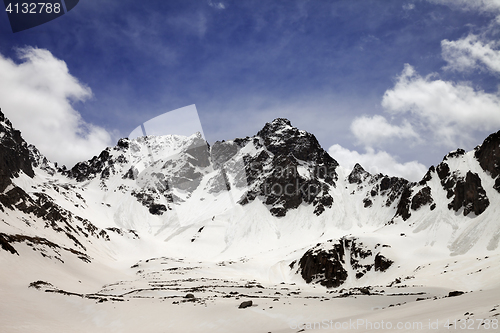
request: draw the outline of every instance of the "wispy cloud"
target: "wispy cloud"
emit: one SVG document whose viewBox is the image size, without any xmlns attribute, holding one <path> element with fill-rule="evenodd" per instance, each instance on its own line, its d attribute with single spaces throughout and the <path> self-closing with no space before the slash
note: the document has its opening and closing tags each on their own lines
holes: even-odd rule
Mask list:
<svg viewBox="0 0 500 333">
<path fill-rule="evenodd" d="M 208 0 L 208 2 L 209 6 L 220 10 L 226 9 L 225 5 L 221 2 L 213 2 L 215 1 Z"/>
<path fill-rule="evenodd" d="M 406 3 L 408 4 L 404 4 L 403 7 L 404 10 L 407 11 L 413 10 L 415 8 L 415 4 L 413 3 Z"/>
<path fill-rule="evenodd" d="M 500 14 L 500 0 L 427 0 L 432 3 L 445 5 L 456 8 L 464 10 L 473 10 L 483 12 L 490 12 L 496 14 Z"/>
</svg>

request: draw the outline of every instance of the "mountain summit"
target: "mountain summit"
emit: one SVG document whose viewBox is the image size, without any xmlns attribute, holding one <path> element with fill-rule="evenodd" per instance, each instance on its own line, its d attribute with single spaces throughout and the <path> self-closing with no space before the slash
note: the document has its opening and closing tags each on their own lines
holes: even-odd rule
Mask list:
<svg viewBox="0 0 500 333">
<path fill-rule="evenodd" d="M 473 247 L 486 243 L 489 250 L 498 247 L 497 224 L 487 222 L 497 204 L 499 188 L 499 132 L 491 135 L 471 153 L 459 150 L 449 153 L 437 167 L 432 166 L 420 182 L 413 183 L 401 178 L 367 173 L 359 163 L 350 171 L 343 169 L 319 144 L 314 135 L 293 127 L 289 120 L 280 118 L 266 124 L 255 136 L 214 143 L 211 147 L 197 134 L 187 137 L 175 135 L 139 137 L 133 140 L 121 139 L 115 147 L 106 148 L 100 155 L 79 163 L 69 170 L 55 168 L 33 146 L 29 147 L 2 113 L 0 122 L 2 133 L 1 149 L 3 202 L 14 202 L 6 188 L 13 185 L 34 201 L 42 196 L 71 215 L 103 228 L 120 228 L 155 235 L 161 239 L 189 239 L 189 246 L 196 247 L 193 231 L 203 227 L 210 230 L 213 216 L 224 217 L 222 249 L 226 249 L 241 241 L 250 243 L 270 237 L 282 241 L 285 235 L 299 233 L 312 241 L 321 235 L 362 228 L 366 230 L 397 224 L 425 233 L 431 224 L 440 229 L 445 225 L 433 216 L 441 216 L 454 231 L 439 236 L 453 253 L 464 253 Z M 466 235 L 471 225 L 480 222 L 483 226 L 472 235 Z M 243 237 L 241 231 L 248 228 L 253 232 Z M 16 205 L 6 204 L 2 208 L 19 209 Z M 58 195 L 51 196 L 48 187 Z M 288 231 L 283 225 L 294 226 Z M 264 215 L 258 218 L 253 212 Z"/>
<path fill-rule="evenodd" d="M 251 289 L 256 279 L 276 284 L 286 281 L 290 286 L 320 285 L 329 288 L 352 288 L 344 297 L 360 292 L 369 296 L 375 286 L 398 287 L 403 280 L 419 285 L 437 284 L 448 287 L 447 267 L 453 265 L 453 286 L 464 289 L 463 280 L 480 288 L 489 277 L 500 272 L 492 262 L 499 259 L 500 223 L 497 217 L 500 203 L 500 131 L 491 135 L 472 151 L 457 150 L 448 154 L 417 183 L 381 174 L 370 174 L 357 163 L 352 170 L 345 169 L 320 146 L 314 135 L 293 127 L 290 121 L 280 118 L 266 124 L 255 136 L 208 144 L 196 133 L 189 137 L 176 135 L 150 136 L 119 140 L 116 146 L 107 148 L 90 160 L 78 163 L 70 169 L 60 168 L 50 162 L 33 146 L 28 145 L 0 112 L 0 259 L 5 263 L 0 282 L 22 292 L 27 286 L 64 295 L 84 295 L 99 302 L 133 300 L 132 294 L 157 299 L 159 290 L 173 291 L 176 283 L 191 285 L 187 290 L 200 290 L 192 282 L 206 283 L 207 274 L 213 277 L 213 285 L 222 288 L 238 282 L 226 280 L 228 272 L 240 276 L 244 271 Z M 481 258 L 481 263 L 473 273 L 467 267 Z M 14 279 L 5 272 L 25 272 Z M 96 291 L 96 282 L 104 287 Z M 436 268 L 444 266 L 438 276 Z M 179 280 L 185 273 L 191 277 Z"/>
</svg>

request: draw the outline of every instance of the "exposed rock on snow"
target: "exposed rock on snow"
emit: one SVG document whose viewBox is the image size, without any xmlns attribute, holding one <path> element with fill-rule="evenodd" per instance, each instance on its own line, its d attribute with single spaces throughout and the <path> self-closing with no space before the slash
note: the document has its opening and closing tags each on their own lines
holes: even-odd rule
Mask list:
<svg viewBox="0 0 500 333">
<path fill-rule="evenodd" d="M 265 251 L 302 242 L 298 248 L 309 248 L 293 267 L 305 281 L 331 287 L 337 287 L 352 279 L 356 281 L 368 275 L 386 271 L 397 258 L 387 258 L 380 247 L 364 245 L 356 236 L 338 238 L 352 231 L 366 230 L 411 238 L 429 239 L 426 244 L 440 243 L 450 254 L 465 253 L 475 246 L 488 251 L 497 248 L 500 230 L 497 222 L 486 223 L 494 213 L 490 207 L 499 204 L 488 187 L 500 188 L 498 165 L 498 133 L 493 134 L 473 152 L 457 150 L 448 154 L 436 168 L 432 167 L 418 184 L 401 178 L 367 172 L 357 163 L 351 171 L 344 170 L 319 144 L 314 135 L 293 127 L 289 120 L 279 118 L 267 124 L 255 136 L 215 143 L 210 147 L 198 132 L 188 137 L 174 135 L 141 137 L 132 140 L 120 139 L 115 147 L 109 147 L 90 160 L 78 163 L 70 169 L 60 168 L 50 162 L 33 146 L 28 146 L 2 114 L 0 120 L 2 135 L 0 155 L 4 157 L 0 166 L 1 179 L 0 210 L 2 220 L 0 241 L 3 250 L 24 256 L 18 244 L 35 244 L 49 252 L 55 249 L 64 253 L 93 261 L 91 253 L 117 253 L 120 246 L 134 248 L 133 241 L 141 242 L 151 236 L 166 242 L 161 245 L 203 255 L 211 255 Z M 322 240 L 333 238 L 337 240 L 310 247 L 326 234 Z M 466 218 L 454 214 L 462 209 Z M 52 258 L 63 260 L 62 256 L 50 254 Z M 435 221 L 434 214 L 447 222 Z M 435 230 L 443 231 L 437 239 Z M 446 229 L 449 224 L 454 231 Z"/>
<path fill-rule="evenodd" d="M 500 173 L 500 131 L 499 131 L 488 136 L 481 145 L 476 148 L 474 155 L 476 159 L 477 159 L 483 170 L 487 171 L 494 180 Z"/>
<path fill-rule="evenodd" d="M 473 211 L 477 216 L 484 212 L 490 203 L 485 191 L 481 184 L 481 180 L 478 175 L 478 174 L 468 171 L 464 180 L 463 178 L 458 178 L 454 190 L 454 196 L 453 200 L 449 205 L 449 207 L 456 211 L 463 207 L 464 208 L 463 215 L 466 216 Z"/>
<path fill-rule="evenodd" d="M 251 307 L 253 305 L 253 301 L 249 300 L 250 301 L 244 301 L 240 304 L 238 308 L 243 309 L 248 308 L 246 307 Z"/>
<path fill-rule="evenodd" d="M 264 310 L 281 323 L 266 331 L 284 331 L 286 324 L 280 319 L 297 313 L 297 306 L 311 305 L 308 315 L 327 317 L 333 314 L 320 303 L 326 301 L 347 312 L 338 314 L 338 318 L 382 319 L 389 312 L 393 318 L 406 317 L 422 307 L 436 309 L 451 305 L 460 315 L 474 307 L 467 302 L 473 299 L 478 310 L 494 307 L 494 312 L 480 312 L 482 317 L 491 319 L 498 315 L 498 248 L 500 237 L 498 210 L 500 202 L 499 133 L 493 134 L 472 152 L 457 150 L 449 154 L 417 183 L 381 174 L 371 174 L 358 164 L 351 170 L 344 169 L 322 149 L 313 135 L 296 128 L 286 119 L 277 119 L 267 124 L 255 136 L 215 143 L 210 147 L 197 132 L 189 137 L 174 135 L 140 137 L 132 140 L 124 139 L 88 161 L 78 163 L 69 170 L 51 163 L 33 146 L 28 146 L 0 112 L 0 277 L 2 302 L 8 311 L 0 311 L 0 330 L 5 328 L 5 317 L 14 311 L 22 321 L 19 327 L 38 327 L 51 305 L 59 306 L 54 319 L 74 308 L 78 315 L 66 321 L 90 323 L 88 312 L 98 311 L 102 322 L 114 323 L 100 330 L 110 331 L 125 318 L 123 309 L 152 319 L 150 332 L 164 329 L 153 325 L 168 310 L 185 331 L 201 331 L 190 320 L 187 324 L 182 316 L 189 312 L 190 318 L 227 314 L 236 324 L 225 332 L 241 329 L 241 321 L 259 317 Z M 259 307 L 248 311 L 238 311 L 235 299 L 259 298 Z M 449 299 L 454 289 L 467 291 L 462 297 Z M 134 318 L 126 323 L 140 326 L 133 331 L 145 329 Z M 361 299 L 358 303 L 349 303 L 355 296 Z M 245 301 L 243 307 L 252 306 L 252 301 Z M 71 296 L 71 302 L 60 301 Z"/>
<path fill-rule="evenodd" d="M 269 207 L 272 215 L 279 217 L 285 216 L 289 210 L 295 209 L 303 203 L 315 205 L 314 214 L 321 215 L 327 208 L 331 208 L 333 199 L 329 193 L 331 187 L 336 187 L 335 182 L 338 178 L 336 171 L 338 164 L 319 144 L 314 135 L 293 127 L 289 120 L 279 118 L 267 124 L 254 137 L 235 141 L 241 147 L 252 145 L 259 154 L 245 155 L 245 168 L 249 190 L 246 196 L 238 202 L 244 205 L 254 200 L 258 197 Z"/>
<path fill-rule="evenodd" d="M 11 122 L 7 119 L 6 119 L 0 108 L 0 133 L 4 134 L 0 138 L 0 193 L 4 191 L 11 183 L 11 179 L 18 176 L 21 171 L 30 177 L 34 177 L 34 173 L 31 162 L 27 143 L 22 139 L 20 131 L 13 129 Z"/>
<path fill-rule="evenodd" d="M 357 238 L 353 237 L 348 238 L 344 237 L 336 241 L 330 240 L 326 243 L 318 244 L 314 247 L 308 250 L 301 258 L 298 263 L 298 272 L 307 283 L 318 283 L 328 288 L 337 287 L 341 286 L 347 279 L 349 274 L 353 274 L 356 279 L 359 279 L 372 270 L 384 272 L 392 265 L 393 261 L 387 258 L 380 253 L 382 247 L 378 244 L 372 248 L 365 245 Z M 290 265 L 292 270 L 297 262 L 294 262 Z"/>
<path fill-rule="evenodd" d="M 435 208 L 435 205 L 432 205 L 434 202 L 433 197 L 432 199 L 431 189 L 428 185 L 419 190 L 412 199 L 411 204 L 411 209 L 415 211 L 421 208 L 422 206 L 427 205 L 431 205 L 431 209 L 431 210 Z"/>
<path fill-rule="evenodd" d="M 368 172 L 364 170 L 362 166 L 360 164 L 356 163 L 348 177 L 348 180 L 350 184 L 362 184 L 365 180 L 371 176 Z"/>
</svg>

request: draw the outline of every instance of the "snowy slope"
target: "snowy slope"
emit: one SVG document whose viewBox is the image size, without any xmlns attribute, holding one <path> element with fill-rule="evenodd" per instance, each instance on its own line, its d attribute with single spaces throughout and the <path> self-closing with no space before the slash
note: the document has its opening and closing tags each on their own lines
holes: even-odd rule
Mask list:
<svg viewBox="0 0 500 333">
<path fill-rule="evenodd" d="M 64 331 L 68 324 L 77 323 L 74 331 L 131 331 L 146 327 L 148 332 L 180 331 L 269 331 L 296 332 L 300 322 L 347 318 L 379 320 L 397 315 L 424 318 L 424 308 L 416 298 L 430 299 L 434 310 L 429 319 L 445 320 L 465 308 L 495 320 L 498 310 L 487 312 L 482 308 L 499 306 L 479 297 L 481 290 L 491 290 L 492 295 L 498 295 L 500 285 L 495 279 L 499 272 L 500 208 L 500 132 L 491 135 L 472 152 L 458 150 L 447 155 L 416 184 L 397 177 L 370 174 L 357 164 L 352 171 L 344 168 L 323 150 L 313 135 L 293 127 L 287 119 L 276 119 L 252 137 L 207 145 L 198 132 L 189 137 L 174 135 L 123 139 L 94 158 L 69 169 L 52 164 L 32 146 L 28 146 L 2 115 L 0 146 L 1 163 L 0 226 L 0 297 L 11 301 L 1 303 L 0 327 L 2 332 L 35 331 Z M 245 299 L 253 299 L 258 305 L 242 310 L 236 306 Z M 168 321 L 156 319 L 166 305 L 171 315 Z M 447 297 L 454 289 L 469 292 L 459 297 Z M 332 310 L 341 306 L 349 309 L 332 317 Z M 457 311 L 439 312 L 443 302 Z M 130 316 L 133 312 L 145 319 L 134 322 Z M 259 322 L 260 330 L 244 325 Z M 195 299 L 185 299 L 186 292 L 195 294 Z M 197 320 L 184 322 L 192 314 Z M 48 302 L 54 310 L 42 306 Z M 465 306 L 460 298 L 472 303 Z"/>
</svg>

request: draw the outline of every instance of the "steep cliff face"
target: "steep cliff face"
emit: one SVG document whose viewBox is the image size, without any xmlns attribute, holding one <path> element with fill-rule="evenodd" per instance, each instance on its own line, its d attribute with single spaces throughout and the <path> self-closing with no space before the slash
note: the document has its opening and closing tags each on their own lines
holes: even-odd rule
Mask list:
<svg viewBox="0 0 500 333">
<path fill-rule="evenodd" d="M 240 204 L 245 205 L 258 197 L 269 207 L 272 214 L 277 217 L 284 217 L 290 209 L 295 209 L 303 203 L 315 205 L 315 215 L 321 215 L 327 208 L 331 208 L 333 199 L 329 193 L 330 189 L 336 186 L 335 182 L 338 178 L 336 171 L 338 164 L 319 144 L 315 137 L 311 134 L 293 127 L 289 120 L 279 118 L 268 124 L 252 138 L 235 140 L 236 145 L 241 149 L 252 150 L 257 153 L 244 155 L 244 160 L 247 184 L 249 189 L 245 197 L 240 200 Z"/>
<path fill-rule="evenodd" d="M 463 208 L 463 215 L 466 216 L 473 211 L 477 216 L 484 212 L 490 203 L 486 193 L 481 184 L 481 180 L 477 173 L 473 173 L 468 171 L 465 177 L 457 179 L 454 189 L 453 196 L 453 201 L 449 204 L 449 208 L 454 210 L 456 212 Z"/>
<path fill-rule="evenodd" d="M 34 177 L 34 172 L 32 167 L 27 143 L 22 139 L 20 131 L 13 129 L 11 122 L 7 118 L 6 119 L 0 108 L 0 192 L 3 192 L 11 183 L 11 179 L 18 176 L 21 171 L 30 177 Z"/>
<path fill-rule="evenodd" d="M 486 138 L 482 145 L 478 146 L 475 151 L 474 156 L 478 161 L 483 170 L 487 172 L 495 181 L 494 189 L 500 193 L 500 131 L 492 134 Z"/>
</svg>

